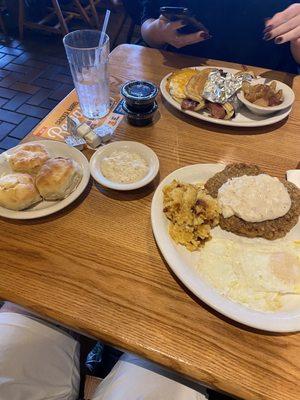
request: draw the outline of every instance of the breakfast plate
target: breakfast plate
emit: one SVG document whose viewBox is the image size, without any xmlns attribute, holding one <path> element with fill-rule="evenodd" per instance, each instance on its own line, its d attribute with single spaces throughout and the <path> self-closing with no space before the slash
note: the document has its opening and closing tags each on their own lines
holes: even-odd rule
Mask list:
<svg viewBox="0 0 300 400">
<path fill-rule="evenodd" d="M 69 158 L 75 161 L 80 165 L 82 172 L 82 179 L 74 191 L 67 197 L 62 200 L 52 201 L 46 201 L 44 200 L 24 210 L 20 211 L 11 210 L 0 206 L 0 216 L 5 218 L 25 220 L 26 219 L 33 219 L 43 217 L 54 213 L 66 207 L 78 198 L 82 193 L 88 184 L 90 177 L 90 172 L 88 160 L 86 158 L 80 151 L 63 143 L 55 141 L 45 140 L 43 141 L 38 141 L 37 143 L 44 145 L 51 157 L 64 157 Z M 7 174 L 12 172 L 8 161 L 7 156 L 11 155 L 14 151 L 22 145 L 19 145 L 2 153 L 0 156 L 0 176 Z"/>
<path fill-rule="evenodd" d="M 163 78 L 160 85 L 160 89 L 163 96 L 168 103 L 178 110 L 186 114 L 201 120 L 227 126 L 244 127 L 258 127 L 270 125 L 278 122 L 286 118 L 290 113 L 292 109 L 292 105 L 273 114 L 265 115 L 258 115 L 253 113 L 245 106 L 241 105 L 234 118 L 227 120 L 214 118 L 210 116 L 208 112 L 203 110 L 199 112 L 188 110 L 182 110 L 180 104 L 172 98 L 167 89 L 167 82 L 171 74 L 169 74 Z M 283 89 L 284 93 L 288 93 L 290 98 L 293 93 L 292 89 L 283 83 L 278 81 L 275 82 L 278 84 L 279 89 Z M 231 68 L 221 68 L 224 72 L 236 73 L 239 71 Z M 263 83 L 268 82 L 263 78 L 257 79 L 255 83 Z M 203 70 L 209 68 L 206 66 L 194 67 L 194 69 Z M 220 68 L 218 67 L 209 67 L 211 68 Z"/>
<path fill-rule="evenodd" d="M 95 152 L 90 161 L 90 165 L 91 173 L 95 181 L 108 188 L 121 191 L 135 190 L 144 186 L 151 182 L 156 176 L 159 170 L 159 159 L 153 150 L 147 146 L 141 143 L 133 141 L 116 141 L 100 148 Z M 110 174 L 117 172 L 117 169 L 122 170 L 118 172 L 125 172 L 126 160 L 122 160 L 120 156 L 129 156 L 130 154 L 139 157 L 135 160 L 132 160 L 135 165 L 134 169 L 138 170 L 138 163 L 142 162 L 141 166 L 145 168 L 145 172 L 136 180 L 119 182 L 115 179 L 110 178 Z M 114 164 L 109 165 L 110 169 L 109 171 L 106 167 L 107 176 L 103 170 L 103 162 L 106 162 L 109 158 L 113 162 L 112 156 L 118 161 L 118 165 Z M 128 175 L 123 178 L 129 178 Z"/>
<path fill-rule="evenodd" d="M 203 183 L 226 167 L 222 164 L 196 164 L 179 169 L 173 172 L 164 179 L 157 188 L 152 201 L 151 214 L 152 227 L 155 238 L 163 256 L 173 271 L 186 287 L 200 299 L 218 312 L 240 323 L 259 329 L 274 332 L 289 332 L 300 331 L 300 295 L 288 295 L 283 307 L 273 311 L 259 311 L 232 300 L 221 294 L 211 285 L 207 282 L 199 272 L 199 255 L 202 251 L 189 251 L 183 246 L 176 244 L 169 235 L 169 222 L 165 216 L 163 209 L 163 188 L 167 185 L 171 184 L 174 179 L 188 183 Z M 282 239 L 271 241 L 260 238 L 242 238 L 232 233 L 224 231 L 217 227 L 212 230 L 212 240 L 204 244 L 206 246 L 215 240 L 229 240 L 233 243 L 237 242 L 244 258 L 243 249 L 248 249 L 251 241 L 251 249 L 255 252 L 256 247 L 271 243 L 271 246 L 284 247 L 286 242 L 294 242 L 300 239 L 300 221 L 295 227 Z M 216 254 L 216 262 L 223 263 L 224 259 Z M 249 262 L 253 260 L 249 252 Z M 224 277 L 220 274 L 218 280 Z"/>
</svg>

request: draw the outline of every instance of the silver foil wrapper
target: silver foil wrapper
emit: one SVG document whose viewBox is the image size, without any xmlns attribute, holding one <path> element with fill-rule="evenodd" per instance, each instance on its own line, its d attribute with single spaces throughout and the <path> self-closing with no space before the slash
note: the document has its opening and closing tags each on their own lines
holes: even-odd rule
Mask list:
<svg viewBox="0 0 300 400">
<path fill-rule="evenodd" d="M 210 73 L 206 82 L 203 93 L 203 97 L 207 100 L 214 103 L 224 104 L 227 102 L 231 102 L 235 97 L 236 92 L 242 87 L 242 83 L 246 81 L 250 82 L 253 78 L 252 74 L 248 72 L 240 72 L 235 74 L 228 72 L 223 72 L 222 70 L 216 69 Z"/>
<path fill-rule="evenodd" d="M 80 127 L 80 122 L 77 118 L 69 116 L 67 116 L 67 131 L 73 135 L 76 135 L 76 132 L 79 125 Z"/>
</svg>

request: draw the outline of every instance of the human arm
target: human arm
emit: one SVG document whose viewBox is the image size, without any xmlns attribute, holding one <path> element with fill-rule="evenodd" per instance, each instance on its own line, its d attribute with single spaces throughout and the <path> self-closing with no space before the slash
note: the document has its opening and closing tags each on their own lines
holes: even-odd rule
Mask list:
<svg viewBox="0 0 300 400">
<path fill-rule="evenodd" d="M 296 62 L 300 65 L 300 3 L 295 3 L 283 11 L 274 15 L 274 16 L 266 21 L 266 27 L 264 33 L 265 33 L 264 40 L 270 40 L 274 39 L 276 44 L 281 44 L 285 43 L 290 42 L 290 46 L 292 54 Z"/>
<path fill-rule="evenodd" d="M 149 46 L 157 48 L 161 48 L 167 44 L 171 45 L 176 48 L 180 48 L 200 42 L 209 39 L 210 35 L 204 31 L 200 31 L 195 33 L 189 34 L 182 34 L 178 33 L 178 29 L 179 29 L 185 25 L 180 21 L 168 21 L 165 17 L 161 16 L 158 18 L 151 18 L 146 20 L 142 25 L 141 30 L 143 38 Z"/>
</svg>

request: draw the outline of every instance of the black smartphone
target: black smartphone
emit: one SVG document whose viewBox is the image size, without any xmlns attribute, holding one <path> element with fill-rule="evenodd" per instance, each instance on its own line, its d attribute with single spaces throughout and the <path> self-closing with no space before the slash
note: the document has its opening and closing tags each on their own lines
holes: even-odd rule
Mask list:
<svg viewBox="0 0 300 400">
<path fill-rule="evenodd" d="M 160 14 L 170 21 L 176 21 L 180 20 L 186 25 L 177 31 L 182 34 L 189 34 L 194 33 L 200 31 L 208 32 L 207 28 L 192 14 L 188 8 L 182 7 L 160 7 Z"/>
</svg>

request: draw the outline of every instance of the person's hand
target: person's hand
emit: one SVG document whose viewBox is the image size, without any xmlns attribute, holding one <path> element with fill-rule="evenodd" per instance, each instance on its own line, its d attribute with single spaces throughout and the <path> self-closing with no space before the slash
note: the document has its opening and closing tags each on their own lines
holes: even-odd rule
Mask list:
<svg viewBox="0 0 300 400">
<path fill-rule="evenodd" d="M 180 48 L 200 42 L 208 39 L 211 37 L 208 32 L 204 31 L 200 31 L 195 33 L 189 34 L 179 34 L 178 30 L 186 25 L 180 21 L 176 21 L 172 22 L 168 20 L 164 17 L 160 16 L 157 22 L 161 37 L 161 40 L 165 43 L 169 44 L 176 48 Z"/>
<path fill-rule="evenodd" d="M 290 42 L 300 48 L 300 3 L 293 4 L 283 11 L 276 14 L 271 18 L 266 21 L 266 27 L 264 31 L 264 39 L 268 41 L 274 39 L 276 44 L 282 44 L 288 42 Z"/>
</svg>

